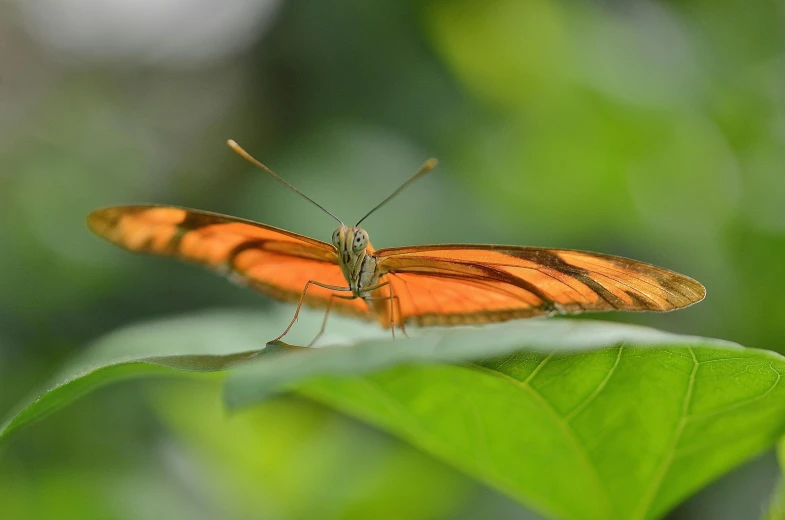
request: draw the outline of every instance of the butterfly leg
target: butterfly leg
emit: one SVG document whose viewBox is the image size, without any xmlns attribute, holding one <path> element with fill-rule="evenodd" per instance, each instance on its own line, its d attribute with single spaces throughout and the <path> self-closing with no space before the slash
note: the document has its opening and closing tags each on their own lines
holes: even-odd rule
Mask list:
<svg viewBox="0 0 785 520">
<path fill-rule="evenodd" d="M 324 284 L 310 279 L 306 284 L 304 288 L 293 317 L 283 333 L 271 341 L 278 341 L 286 335 L 297 320 L 299 313 L 308 289 L 311 284 L 330 290 L 345 292 L 350 292 L 352 288 L 346 287 L 341 287 Z M 345 299 L 354 299 L 354 296 L 350 297 Z"/>
<path fill-rule="evenodd" d="M 389 290 L 389 294 L 388 299 L 390 303 L 390 326 L 392 333 L 393 341 L 395 338 L 395 296 L 393 290 L 393 286 L 389 282 L 385 282 Z"/>
<path fill-rule="evenodd" d="M 398 315 L 400 319 L 400 324 L 401 330 L 405 337 L 409 339 L 409 336 L 406 330 L 405 321 L 405 320 L 402 313 L 400 299 L 397 295 L 393 296 L 398 308 Z"/>
<path fill-rule="evenodd" d="M 400 299 L 393 291 L 393 286 L 388 281 L 366 289 L 370 291 L 374 291 L 382 288 L 386 286 L 389 287 L 389 296 L 373 296 L 363 298 L 367 301 L 382 300 L 388 300 L 390 303 L 390 327 L 392 332 L 393 340 L 395 337 L 395 306 L 397 303 L 398 314 L 401 319 L 401 329 L 404 335 L 408 338 L 401 310 Z"/>
<path fill-rule="evenodd" d="M 333 298 L 336 298 L 350 300 L 355 299 L 355 295 L 345 295 L 331 294 L 328 301 L 324 317 L 319 331 L 317 334 L 308 345 L 308 347 L 313 346 L 320 337 L 321 337 L 325 330 L 328 317 L 332 306 Z"/>
<path fill-rule="evenodd" d="M 389 294 L 388 298 L 390 305 L 390 326 L 392 333 L 393 341 L 395 338 L 395 311 L 393 287 L 388 281 L 387 283 L 388 291 Z"/>
<path fill-rule="evenodd" d="M 322 323 L 321 327 L 318 333 L 308 345 L 309 348 L 314 345 L 324 332 L 334 298 L 350 300 L 355 299 L 355 295 L 347 295 L 331 294 L 328 300 L 326 311 Z M 395 295 L 391 294 L 391 296 L 373 297 L 366 297 L 365 299 L 370 301 L 377 300 L 391 300 L 391 324 L 393 339 L 395 336 L 394 330 L 395 324 L 395 319 L 394 315 L 393 302 L 397 303 L 400 316 L 400 299 Z M 392 294 L 392 286 L 388 282 L 374 288 L 378 289 L 387 285 L 390 287 L 390 291 Z M 401 327 L 405 336 L 408 337 L 402 321 Z"/>
<path fill-rule="evenodd" d="M 397 305 L 398 311 L 398 316 L 400 320 L 400 324 L 401 330 L 405 337 L 409 338 L 407 331 L 406 333 L 405 321 L 402 314 L 400 298 L 393 293 L 393 287 L 390 283 L 390 308 L 392 325 L 393 329 L 395 324 L 394 315 L 394 305 Z"/>
</svg>

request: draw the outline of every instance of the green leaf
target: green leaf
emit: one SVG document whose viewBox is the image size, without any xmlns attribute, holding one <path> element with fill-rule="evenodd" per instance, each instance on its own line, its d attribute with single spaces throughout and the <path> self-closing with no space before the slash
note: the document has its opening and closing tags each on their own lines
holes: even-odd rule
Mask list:
<svg viewBox="0 0 785 520">
<path fill-rule="evenodd" d="M 356 339 L 351 346 L 307 349 L 293 348 L 281 343 L 264 346 L 288 324 L 291 308 L 273 316 L 252 312 L 212 312 L 124 328 L 94 343 L 11 415 L 0 431 L 0 438 L 96 387 L 119 379 L 189 371 L 213 371 L 238 366 L 228 378 L 226 399 L 231 406 L 249 405 L 277 392 L 293 389 L 377 426 L 553 517 L 582 519 L 657 518 L 700 486 L 773 444 L 785 431 L 785 401 L 779 380 L 785 369 L 785 359 L 771 352 L 747 349 L 722 341 L 666 333 L 642 327 L 580 320 L 529 320 L 479 328 L 419 330 L 420 337 L 391 341 L 385 332 L 372 325 L 331 318 L 325 341 L 333 343 Z M 304 345 L 319 327 L 322 312 L 304 313 L 288 340 Z"/>
<path fill-rule="evenodd" d="M 477 329 L 437 331 L 406 341 L 364 341 L 351 347 L 294 351 L 237 369 L 227 379 L 227 399 L 231 407 L 250 404 L 286 386 L 386 430 L 549 515 L 560 518 L 587 519 L 639 519 L 660 517 L 678 502 L 719 475 L 770 446 L 785 430 L 785 391 L 779 381 L 785 370 L 785 359 L 774 353 L 743 348 L 724 341 L 670 334 L 645 328 L 604 322 L 536 319 Z"/>
<path fill-rule="evenodd" d="M 292 309 L 287 307 L 273 314 L 243 311 L 214 311 L 184 317 L 170 318 L 123 328 L 107 335 L 90 345 L 78 356 L 57 372 L 55 376 L 18 406 L 0 426 L 0 442 L 17 429 L 67 405 L 75 399 L 101 386 L 122 380 L 160 375 L 174 375 L 176 371 L 209 372 L 227 369 L 241 364 L 261 354 L 270 354 L 282 349 L 281 345 L 266 346 L 266 341 L 275 337 L 285 328 L 292 316 Z M 334 320 L 344 334 L 329 333 L 325 335 L 333 341 L 346 341 L 346 338 L 377 336 L 384 333 L 369 324 L 358 324 L 338 317 Z M 299 322 L 287 337 L 306 344 L 319 328 L 323 314 L 303 312 Z"/>
</svg>

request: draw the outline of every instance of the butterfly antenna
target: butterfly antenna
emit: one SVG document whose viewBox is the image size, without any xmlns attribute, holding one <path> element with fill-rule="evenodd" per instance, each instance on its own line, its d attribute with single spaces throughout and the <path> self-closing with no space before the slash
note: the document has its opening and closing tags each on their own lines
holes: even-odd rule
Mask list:
<svg viewBox="0 0 785 520">
<path fill-rule="evenodd" d="M 438 160 L 434 158 L 428 158 L 413 176 L 405 182 L 389 196 L 372 209 L 362 218 L 357 222 L 356 227 L 361 223 L 369 216 L 396 196 L 408 186 L 435 168 L 438 164 Z"/>
<path fill-rule="evenodd" d="M 247 152 L 238 144 L 233 139 L 227 140 L 227 144 L 232 150 L 245 159 L 299 195 L 313 204 L 336 220 L 343 226 L 343 222 L 334 215 L 319 204 L 301 192 L 278 175 L 262 163 L 256 159 Z"/>
</svg>

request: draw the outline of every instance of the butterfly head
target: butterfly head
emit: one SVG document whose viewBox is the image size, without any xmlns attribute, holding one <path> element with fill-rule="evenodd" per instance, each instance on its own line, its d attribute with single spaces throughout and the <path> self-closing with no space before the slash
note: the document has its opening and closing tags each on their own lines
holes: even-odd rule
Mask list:
<svg viewBox="0 0 785 520">
<path fill-rule="evenodd" d="M 334 231 L 332 238 L 332 243 L 338 249 L 344 263 L 350 263 L 347 258 L 358 256 L 367 249 L 370 243 L 368 233 L 363 229 L 359 227 L 350 227 L 342 225 Z"/>
</svg>

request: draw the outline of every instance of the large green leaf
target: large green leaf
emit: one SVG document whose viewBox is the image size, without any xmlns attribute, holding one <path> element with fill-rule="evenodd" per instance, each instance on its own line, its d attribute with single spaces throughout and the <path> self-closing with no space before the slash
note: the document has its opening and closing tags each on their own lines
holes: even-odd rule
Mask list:
<svg viewBox="0 0 785 520">
<path fill-rule="evenodd" d="M 113 333 L 88 348 L 13 414 L 0 431 L 1 437 L 98 386 L 118 379 L 179 371 L 210 371 L 236 367 L 227 381 L 227 402 L 234 407 L 252 404 L 275 392 L 294 389 L 388 431 L 551 516 L 576 519 L 651 518 L 659 516 L 702 485 L 769 446 L 785 431 L 785 401 L 779 380 L 785 366 L 782 356 L 716 340 L 676 335 L 640 327 L 603 322 L 567 320 L 528 320 L 481 328 L 433 329 L 413 338 L 392 341 L 375 327 L 336 318 L 328 328 L 327 343 L 343 343 L 354 337 L 351 345 L 312 349 L 290 348 L 281 343 L 265 347 L 265 340 L 276 336 L 291 314 L 264 315 L 253 312 L 215 312 L 139 325 Z M 304 313 L 290 339 L 302 345 L 318 327 L 322 313 Z"/>
<path fill-rule="evenodd" d="M 291 352 L 276 358 L 242 367 L 229 376 L 227 398 L 231 406 L 250 404 L 285 385 L 393 433 L 553 517 L 583 519 L 638 519 L 659 517 L 689 494 L 722 473 L 771 445 L 785 430 L 785 391 L 779 381 L 785 370 L 785 359 L 771 352 L 747 349 L 723 341 L 668 334 L 649 329 L 603 322 L 554 320 L 519 322 L 482 329 L 440 332 L 401 342 L 368 341 L 351 347 Z M 484 358 L 472 364 L 459 360 Z"/>
</svg>

